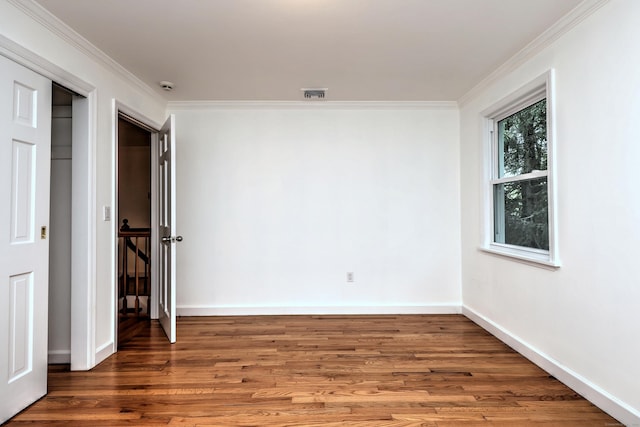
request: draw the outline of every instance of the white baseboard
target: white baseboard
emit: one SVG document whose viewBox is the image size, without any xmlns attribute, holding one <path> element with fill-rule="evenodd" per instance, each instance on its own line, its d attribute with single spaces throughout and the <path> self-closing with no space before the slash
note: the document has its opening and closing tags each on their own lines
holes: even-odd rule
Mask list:
<svg viewBox="0 0 640 427">
<path fill-rule="evenodd" d="M 462 314 L 505 343 L 538 366 L 581 395 L 598 407 L 627 426 L 640 426 L 640 412 L 619 400 L 604 390 L 549 356 L 531 346 L 523 340 L 506 329 L 480 314 L 469 307 L 462 305 Z"/>
<path fill-rule="evenodd" d="M 228 316 L 241 315 L 347 315 L 370 314 L 461 314 L 461 308 L 459 304 L 452 303 L 443 305 L 407 306 L 294 306 L 179 306 L 176 311 L 178 316 L 220 316 L 224 315 Z"/>
<path fill-rule="evenodd" d="M 71 350 L 48 350 L 48 364 L 70 364 L 71 358 Z"/>
<path fill-rule="evenodd" d="M 111 355 L 115 353 L 115 346 L 113 341 L 108 341 L 110 342 L 105 343 L 96 349 L 95 360 L 95 367 Z"/>
</svg>

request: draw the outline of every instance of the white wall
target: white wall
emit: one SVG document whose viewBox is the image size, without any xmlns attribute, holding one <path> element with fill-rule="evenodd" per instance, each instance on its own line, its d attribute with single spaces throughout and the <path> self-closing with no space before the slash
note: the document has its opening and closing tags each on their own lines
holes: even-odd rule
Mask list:
<svg viewBox="0 0 640 427">
<path fill-rule="evenodd" d="M 274 107 L 267 105 L 254 108 L 175 108 L 177 128 L 178 233 L 185 237 L 178 247 L 177 309 L 180 314 L 259 313 L 458 312 L 460 300 L 458 111 L 452 107 L 404 108 Z M 346 271 L 355 273 L 355 283 L 346 284 Z"/>
<path fill-rule="evenodd" d="M 640 422 L 640 283 L 638 244 L 640 240 L 640 57 L 640 2 L 632 0 L 613 0 L 551 45 L 497 81 L 461 108 L 462 266 L 463 302 L 469 313 L 519 342 L 521 349 L 527 347 L 565 379 L 576 380 L 576 389 L 587 394 L 604 409 L 616 411 L 618 417 L 630 425 Z M 483 147 L 481 129 L 481 111 L 551 68 L 556 69 L 557 168 L 560 253 L 562 266 L 557 272 L 530 266 L 477 251 L 481 241 Z"/>
<path fill-rule="evenodd" d="M 638 388 L 640 343 L 640 292 L 636 244 L 640 241 L 640 143 L 640 61 L 637 48 L 640 44 L 640 1 L 614 0 L 565 36 L 481 93 L 458 111 L 443 109 L 178 109 L 178 232 L 186 237 L 179 249 L 178 304 L 182 313 L 275 312 L 331 311 L 335 312 L 434 311 L 460 304 L 460 264 L 465 307 L 474 315 L 532 349 L 630 413 L 628 420 L 635 421 L 640 409 Z M 482 141 L 479 111 L 551 68 L 556 68 L 559 216 L 562 269 L 553 271 L 532 267 L 479 252 L 482 213 L 481 196 Z M 112 98 L 160 123 L 164 118 L 164 102 L 67 42 L 4 0 L 0 4 L 0 33 L 97 88 L 95 197 L 97 250 L 95 288 L 97 296 L 95 348 L 106 351 L 113 345 L 115 225 L 100 221 L 101 207 L 114 205 Z M 345 284 L 345 271 L 355 271 L 355 284 Z"/>
<path fill-rule="evenodd" d="M 6 0 L 1 0 L 0 5 L 0 34 L 59 67 L 96 88 L 97 111 L 94 118 L 95 134 L 96 181 L 94 194 L 95 198 L 97 253 L 96 261 L 95 282 L 88 285 L 95 288 L 96 300 L 96 327 L 94 343 L 98 353 L 98 361 L 110 353 L 114 341 L 113 330 L 115 310 L 114 288 L 115 282 L 115 224 L 102 221 L 102 206 L 114 206 L 114 160 L 112 102 L 114 98 L 131 108 L 159 123 L 163 123 L 166 103 L 159 96 L 155 96 L 137 84 L 114 71 L 111 67 L 89 55 L 20 10 Z"/>
</svg>

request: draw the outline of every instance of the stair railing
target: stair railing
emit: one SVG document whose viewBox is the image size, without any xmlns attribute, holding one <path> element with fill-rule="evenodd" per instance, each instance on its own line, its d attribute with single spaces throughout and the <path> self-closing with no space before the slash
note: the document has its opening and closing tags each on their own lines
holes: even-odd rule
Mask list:
<svg viewBox="0 0 640 427">
<path fill-rule="evenodd" d="M 141 312 L 141 307 L 140 296 L 147 296 L 146 307 L 148 316 L 150 311 L 150 228 L 131 228 L 128 224 L 128 220 L 123 218 L 123 223 L 118 233 L 119 239 L 119 247 L 121 251 L 121 263 L 122 269 L 120 273 L 119 288 L 118 296 L 122 301 L 122 308 L 120 312 L 126 315 L 133 313 L 134 315 L 139 316 Z M 128 296 L 135 296 L 133 309 L 128 307 Z M 133 260 L 133 266 L 130 264 Z"/>
</svg>

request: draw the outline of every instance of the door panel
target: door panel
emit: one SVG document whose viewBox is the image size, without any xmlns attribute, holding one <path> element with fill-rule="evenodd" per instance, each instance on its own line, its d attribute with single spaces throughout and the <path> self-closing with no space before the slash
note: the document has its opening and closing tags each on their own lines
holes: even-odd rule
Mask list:
<svg viewBox="0 0 640 427">
<path fill-rule="evenodd" d="M 33 273 L 27 273 L 10 277 L 9 302 L 10 300 L 9 321 L 9 377 L 8 382 L 11 383 L 23 376 L 29 374 L 32 370 L 32 355 L 31 346 L 33 330 Z"/>
<path fill-rule="evenodd" d="M 159 220 L 158 235 L 160 239 L 159 274 L 159 320 L 170 342 L 176 343 L 176 243 L 183 239 L 175 236 L 176 225 L 175 182 L 175 117 L 171 114 L 159 134 Z"/>
<path fill-rule="evenodd" d="M 12 244 L 25 243 L 32 243 L 34 227 L 33 222 L 33 213 L 32 209 L 34 205 L 33 182 L 32 178 L 35 171 L 35 145 L 25 142 L 12 140 L 11 173 L 11 229 L 10 241 Z"/>
<path fill-rule="evenodd" d="M 48 279 L 48 240 L 50 160 L 51 81 L 5 58 L 0 55 L 0 315 L 0 355 L 0 424 L 45 394 L 47 390 Z"/>
</svg>

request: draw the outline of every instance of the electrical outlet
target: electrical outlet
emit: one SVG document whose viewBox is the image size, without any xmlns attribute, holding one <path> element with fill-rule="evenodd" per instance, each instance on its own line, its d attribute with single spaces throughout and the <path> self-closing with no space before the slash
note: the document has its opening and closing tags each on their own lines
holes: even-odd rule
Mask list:
<svg viewBox="0 0 640 427">
<path fill-rule="evenodd" d="M 353 283 L 354 281 L 354 273 L 352 272 L 347 272 L 346 275 L 346 281 L 349 283 Z"/>
</svg>

